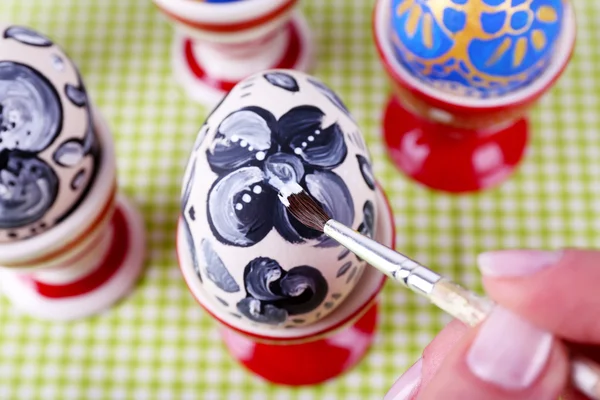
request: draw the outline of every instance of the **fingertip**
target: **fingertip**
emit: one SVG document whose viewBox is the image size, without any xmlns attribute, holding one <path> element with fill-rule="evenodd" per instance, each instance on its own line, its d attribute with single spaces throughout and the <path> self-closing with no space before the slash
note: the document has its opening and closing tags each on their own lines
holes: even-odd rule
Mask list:
<svg viewBox="0 0 600 400">
<path fill-rule="evenodd" d="M 427 385 L 434 376 L 446 357 L 469 330 L 470 328 L 458 320 L 453 320 L 442 329 L 442 330 L 423 351 L 422 386 Z"/>
<path fill-rule="evenodd" d="M 484 276 L 483 283 L 488 294 L 496 303 L 522 316 L 536 325 L 570 341 L 599 344 L 600 340 L 600 320 L 597 316 L 600 305 L 600 298 L 597 294 L 600 270 L 597 266 L 600 262 L 600 251 L 575 249 L 566 249 L 559 252 L 521 251 L 515 250 L 485 253 L 480 257 L 482 261 L 481 270 Z"/>
<path fill-rule="evenodd" d="M 396 381 L 385 396 L 383 400 L 407 400 L 412 398 L 416 393 L 420 385 L 423 360 L 421 357 Z"/>
<path fill-rule="evenodd" d="M 524 400 L 556 399 L 566 386 L 567 368 L 568 364 L 565 351 L 560 343 L 553 338 L 548 346 L 547 334 L 521 320 L 515 316 L 506 316 L 507 311 L 493 311 L 497 314 L 489 318 L 479 327 L 470 331 L 460 339 L 447 355 L 430 381 L 421 383 L 418 394 L 424 399 L 451 398 L 484 398 L 488 400 L 505 400 L 518 398 Z M 427 358 L 425 356 L 423 373 L 426 373 Z M 473 357 L 472 351 L 479 353 Z M 481 335 L 487 336 L 482 339 Z"/>
<path fill-rule="evenodd" d="M 563 251 L 522 250 L 502 250 L 498 251 L 492 251 L 479 254 L 477 258 L 477 264 L 482 274 L 486 277 L 517 277 L 530 275 L 555 265 L 560 261 L 563 256 Z"/>
</svg>

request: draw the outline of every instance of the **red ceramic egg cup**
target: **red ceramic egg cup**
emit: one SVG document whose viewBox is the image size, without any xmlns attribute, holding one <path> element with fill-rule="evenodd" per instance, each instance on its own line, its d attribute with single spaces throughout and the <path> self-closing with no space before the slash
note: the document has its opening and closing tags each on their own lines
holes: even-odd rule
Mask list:
<svg viewBox="0 0 600 400">
<path fill-rule="evenodd" d="M 376 333 L 378 316 L 378 296 L 386 281 L 386 277 L 374 268 L 367 267 L 352 293 L 337 309 L 322 320 L 308 326 L 294 329 L 270 330 L 261 328 L 251 331 L 248 326 L 240 326 L 238 320 L 228 315 L 220 315 L 208 296 L 204 296 L 200 291 L 191 289 L 195 286 L 192 280 L 197 279 L 191 272 L 193 268 L 181 268 L 188 287 L 200 305 L 221 325 L 222 339 L 229 352 L 236 360 L 253 373 L 272 383 L 291 386 L 314 385 L 330 380 L 346 372 L 355 366 L 364 358 L 374 339 Z M 383 190 L 378 188 L 378 207 L 380 211 L 378 219 L 378 241 L 390 247 L 395 247 L 395 230 L 393 213 Z M 178 230 L 177 246 L 180 265 L 191 262 L 191 255 L 183 253 L 185 238 L 181 230 Z"/>
<path fill-rule="evenodd" d="M 530 85 L 509 94 L 495 98 L 477 99 L 447 93 L 433 87 L 413 76 L 395 57 L 390 32 L 391 0 L 378 0 L 375 7 L 373 21 L 374 36 L 380 58 L 392 83 L 393 93 L 386 106 L 383 121 L 383 134 L 389 155 L 397 167 L 410 178 L 432 189 L 453 193 L 473 192 L 493 187 L 508 178 L 521 161 L 526 149 L 530 128 L 525 114 L 556 82 L 569 63 L 575 46 L 576 26 L 572 6 L 566 4 L 563 32 L 557 43 L 554 57 L 547 69 Z"/>
<path fill-rule="evenodd" d="M 298 0 L 256 0 L 252 2 L 210 3 L 193 0 L 153 0 L 163 14 L 173 21 L 176 27 L 176 33 L 172 48 L 173 66 L 176 79 L 181 83 L 188 95 L 193 99 L 209 106 L 214 106 L 241 80 L 257 72 L 269 69 L 293 69 L 305 71 L 310 67 L 312 52 L 309 28 L 300 13 L 294 11 Z"/>
</svg>

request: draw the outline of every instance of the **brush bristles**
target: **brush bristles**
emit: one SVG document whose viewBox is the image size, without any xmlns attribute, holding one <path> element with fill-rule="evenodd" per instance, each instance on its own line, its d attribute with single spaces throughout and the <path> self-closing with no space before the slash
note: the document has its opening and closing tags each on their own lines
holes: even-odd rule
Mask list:
<svg viewBox="0 0 600 400">
<path fill-rule="evenodd" d="M 323 232 L 325 225 L 331 218 L 315 200 L 303 191 L 302 192 L 291 194 L 287 197 L 287 202 L 286 207 L 290 212 L 298 221 L 307 226 L 318 231 Z"/>
</svg>

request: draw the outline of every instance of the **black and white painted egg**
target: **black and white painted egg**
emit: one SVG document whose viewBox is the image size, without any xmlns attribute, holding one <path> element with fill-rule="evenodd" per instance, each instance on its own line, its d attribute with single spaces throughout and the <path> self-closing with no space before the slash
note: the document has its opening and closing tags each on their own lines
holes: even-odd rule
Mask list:
<svg viewBox="0 0 600 400">
<path fill-rule="evenodd" d="M 221 313 L 235 316 L 248 324 L 276 328 L 308 325 L 321 319 L 333 311 L 351 294 L 365 267 L 365 263 L 323 235 L 299 223 L 278 200 L 278 189 L 287 182 L 296 182 L 315 198 L 336 220 L 372 236 L 376 228 L 376 189 L 368 152 L 359 128 L 340 98 L 322 82 L 306 74 L 288 70 L 272 70 L 256 74 L 240 82 L 212 112 L 198 134 L 183 181 L 182 220 L 194 265 L 181 267 L 192 268 L 205 298 L 210 297 Z"/>
<path fill-rule="evenodd" d="M 86 195 L 96 173 L 99 150 L 92 123 L 92 118 L 85 89 L 76 67 L 66 54 L 46 36 L 26 27 L 0 24 L 0 243 L 22 240 L 36 236 L 60 223 L 74 211 Z"/>
</svg>

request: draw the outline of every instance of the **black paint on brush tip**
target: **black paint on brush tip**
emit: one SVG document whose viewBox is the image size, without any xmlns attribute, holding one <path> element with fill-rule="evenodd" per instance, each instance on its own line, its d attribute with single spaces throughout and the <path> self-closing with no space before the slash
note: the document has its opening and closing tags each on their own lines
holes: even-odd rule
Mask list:
<svg viewBox="0 0 600 400">
<path fill-rule="evenodd" d="M 303 191 L 296 194 L 291 194 L 288 198 L 289 205 L 287 207 L 290 212 L 298 221 L 307 226 L 323 233 L 325 225 L 331 218 L 317 202 L 305 192 Z"/>
</svg>

